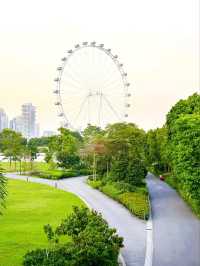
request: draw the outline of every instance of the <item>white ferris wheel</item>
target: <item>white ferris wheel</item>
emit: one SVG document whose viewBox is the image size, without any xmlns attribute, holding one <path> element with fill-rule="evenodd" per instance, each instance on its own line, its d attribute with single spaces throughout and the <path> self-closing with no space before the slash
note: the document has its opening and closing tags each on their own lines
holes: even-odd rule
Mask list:
<svg viewBox="0 0 200 266">
<path fill-rule="evenodd" d="M 131 94 L 129 88 L 130 88 L 130 84 L 127 79 L 127 74 L 124 70 L 123 64 L 119 60 L 118 55 L 114 55 L 111 51 L 111 49 L 106 49 L 103 44 L 83 42 L 84 43 L 75 45 L 73 49 L 67 51 L 65 56 L 61 59 L 61 63 L 59 67 L 57 67 L 58 74 L 55 80 L 56 86 L 53 93 L 56 95 L 56 100 L 55 104 L 58 112 L 58 116 L 61 118 L 62 126 L 75 130 L 81 131 L 89 124 L 105 127 L 107 124 L 112 123 L 126 121 L 129 115 L 130 101 Z"/>
</svg>

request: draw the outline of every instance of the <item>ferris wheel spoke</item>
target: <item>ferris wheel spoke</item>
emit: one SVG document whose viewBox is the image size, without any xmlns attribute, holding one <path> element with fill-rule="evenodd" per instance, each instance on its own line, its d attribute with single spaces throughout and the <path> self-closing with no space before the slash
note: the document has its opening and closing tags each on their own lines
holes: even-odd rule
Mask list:
<svg viewBox="0 0 200 266">
<path fill-rule="evenodd" d="M 118 113 L 113 107 L 110 102 L 104 94 L 103 97 L 106 102 L 112 111 L 121 122 L 121 118 Z"/>
<path fill-rule="evenodd" d="M 87 95 L 82 102 L 79 109 L 78 113 L 75 118 L 74 121 L 76 123 L 78 118 L 80 115 L 84 107 L 84 106 L 86 103 L 88 99 L 88 95 Z"/>
<path fill-rule="evenodd" d="M 85 86 L 84 86 L 80 84 L 76 84 L 72 82 L 69 81 L 71 80 L 65 80 L 64 82 L 63 80 L 62 87 L 62 92 L 65 92 L 67 90 L 68 92 L 70 88 L 72 91 L 77 90 L 85 90 Z"/>
<path fill-rule="evenodd" d="M 121 82 L 121 77 L 119 73 L 116 73 L 116 72 L 115 70 L 111 72 L 102 82 L 102 87 L 107 86 L 107 84 L 112 83 L 112 82 L 117 80 L 118 81 L 119 81 L 119 77 Z M 118 75 L 116 77 L 116 74 Z"/>
<path fill-rule="evenodd" d="M 62 80 L 64 82 L 62 83 L 70 82 L 72 84 L 80 86 L 81 82 L 81 80 L 76 79 L 78 78 L 75 79 L 72 75 L 68 74 L 69 75 Z"/>
<path fill-rule="evenodd" d="M 124 92 L 121 88 L 123 88 L 123 83 L 119 81 L 114 81 L 108 84 L 103 86 L 102 85 L 102 90 L 109 93 L 115 93 L 116 95 L 117 91 L 122 93 Z M 121 89 L 121 91 L 119 90 Z"/>
<path fill-rule="evenodd" d="M 102 102 L 102 94 L 100 95 L 99 104 L 98 117 L 98 123 L 100 127 L 101 125 L 101 116 Z"/>
<path fill-rule="evenodd" d="M 70 72 L 68 72 L 67 75 L 66 79 L 68 82 L 71 81 L 79 85 L 81 83 L 83 83 L 83 79 L 82 81 L 81 78 L 79 74 L 76 74 L 79 78 L 74 78 L 74 75 L 72 75 L 76 73 Z"/>
</svg>

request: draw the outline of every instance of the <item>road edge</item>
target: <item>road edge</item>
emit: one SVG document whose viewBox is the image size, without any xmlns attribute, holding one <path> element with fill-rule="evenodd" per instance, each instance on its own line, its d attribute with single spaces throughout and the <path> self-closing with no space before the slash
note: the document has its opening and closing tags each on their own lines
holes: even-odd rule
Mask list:
<svg viewBox="0 0 200 266">
<path fill-rule="evenodd" d="M 152 213 L 152 209 L 150 195 L 148 196 L 149 206 L 149 218 L 146 225 L 146 250 L 145 261 L 144 266 L 152 266 L 153 264 L 153 228 Z M 148 185 L 146 181 L 147 186 L 148 188 Z"/>
</svg>

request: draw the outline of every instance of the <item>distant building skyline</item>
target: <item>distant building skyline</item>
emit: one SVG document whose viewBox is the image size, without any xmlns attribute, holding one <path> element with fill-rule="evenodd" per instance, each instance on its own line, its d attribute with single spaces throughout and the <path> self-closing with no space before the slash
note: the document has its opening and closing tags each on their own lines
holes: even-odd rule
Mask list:
<svg viewBox="0 0 200 266">
<path fill-rule="evenodd" d="M 56 135 L 56 132 L 51 130 L 44 130 L 42 136 L 46 137 L 50 137 L 51 136 Z"/>
<path fill-rule="evenodd" d="M 9 124 L 8 119 L 8 117 L 6 113 L 3 108 L 0 108 L 0 133 L 4 128 L 8 128 Z"/>
<path fill-rule="evenodd" d="M 35 137 L 39 137 L 40 135 L 40 128 L 39 123 L 37 123 L 36 115 L 37 109 L 38 108 L 31 103 L 24 103 L 21 107 L 21 113 L 20 115 L 13 118 L 9 121 L 8 116 L 2 107 L 1 109 L 0 107 L 0 132 L 5 128 L 9 128 L 13 130 L 22 134 L 25 138 L 29 139 Z"/>
<path fill-rule="evenodd" d="M 23 123 L 22 118 L 21 116 L 17 116 L 10 120 L 10 127 L 9 125 L 10 129 L 11 129 L 17 132 L 21 132 L 22 134 L 23 130 Z"/>
<path fill-rule="evenodd" d="M 22 116 L 23 130 L 22 134 L 28 139 L 32 137 L 36 137 L 36 107 L 31 104 L 33 103 L 26 103 L 22 105 Z"/>
</svg>

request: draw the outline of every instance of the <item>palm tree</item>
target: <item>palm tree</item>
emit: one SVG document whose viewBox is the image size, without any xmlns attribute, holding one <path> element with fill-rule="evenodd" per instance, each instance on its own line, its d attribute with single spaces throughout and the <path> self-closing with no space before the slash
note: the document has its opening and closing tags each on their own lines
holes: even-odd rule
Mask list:
<svg viewBox="0 0 200 266">
<path fill-rule="evenodd" d="M 2 172 L 3 170 L 0 166 L 0 215 L 2 215 L 2 207 L 5 207 L 5 198 L 7 194 L 6 186 L 7 180 L 5 176 L 4 177 Z"/>
</svg>

